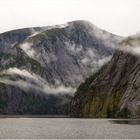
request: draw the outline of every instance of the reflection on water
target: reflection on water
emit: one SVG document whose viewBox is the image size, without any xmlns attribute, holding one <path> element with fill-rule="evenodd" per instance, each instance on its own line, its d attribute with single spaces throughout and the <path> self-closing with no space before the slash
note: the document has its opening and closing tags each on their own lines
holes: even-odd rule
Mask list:
<svg viewBox="0 0 140 140">
<path fill-rule="evenodd" d="M 129 124 L 136 125 L 140 125 L 140 120 L 138 119 L 117 119 L 119 120 L 115 119 L 117 120 L 109 120 L 110 122 L 118 124 Z"/>
</svg>

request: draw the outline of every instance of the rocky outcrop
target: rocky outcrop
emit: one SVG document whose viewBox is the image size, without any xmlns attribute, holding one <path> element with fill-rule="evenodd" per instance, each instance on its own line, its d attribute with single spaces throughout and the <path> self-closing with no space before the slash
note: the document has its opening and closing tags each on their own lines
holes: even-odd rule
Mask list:
<svg viewBox="0 0 140 140">
<path fill-rule="evenodd" d="M 130 117 L 133 118 L 139 118 L 140 116 L 140 50 L 140 36 L 136 34 L 136 36 L 129 37 L 125 39 L 119 44 L 120 48 L 120 50 L 116 51 L 116 52 L 111 60 L 108 64 L 103 66 L 98 72 L 86 80 L 85 83 L 81 84 L 76 92 L 74 97 L 71 102 L 71 107 L 72 113 L 74 116 L 81 117 L 114 117 L 119 118 L 117 117 L 124 118 Z"/>
</svg>

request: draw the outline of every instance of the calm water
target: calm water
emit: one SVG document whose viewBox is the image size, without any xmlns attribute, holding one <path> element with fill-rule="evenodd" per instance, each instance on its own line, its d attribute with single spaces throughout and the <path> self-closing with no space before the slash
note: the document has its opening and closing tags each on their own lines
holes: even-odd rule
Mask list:
<svg viewBox="0 0 140 140">
<path fill-rule="evenodd" d="M 136 123 L 127 123 L 130 121 L 122 121 L 116 122 L 115 120 L 99 119 L 81 119 L 61 118 L 0 118 L 0 138 L 14 138 L 12 139 L 19 138 L 33 138 L 31 139 L 38 138 L 55 138 L 53 139 L 60 138 L 60 139 L 67 138 L 72 138 L 70 139 L 78 138 L 76 139 L 85 138 L 102 138 L 100 139 L 107 138 L 105 139 L 110 138 L 110 139 L 117 138 L 123 138 L 121 139 L 128 138 L 140 138 L 140 124 Z"/>
</svg>

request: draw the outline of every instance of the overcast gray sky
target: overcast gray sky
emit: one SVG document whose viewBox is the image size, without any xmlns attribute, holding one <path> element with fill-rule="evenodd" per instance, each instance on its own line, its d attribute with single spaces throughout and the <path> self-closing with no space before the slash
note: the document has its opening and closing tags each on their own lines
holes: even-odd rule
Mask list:
<svg viewBox="0 0 140 140">
<path fill-rule="evenodd" d="M 88 20 L 90 21 L 97 26 L 115 34 L 119 35 L 124 36 L 130 35 L 140 31 L 140 0 L 0 0 L 0 32 L 2 32 L 15 29 L 27 27 L 38 26 L 44 26 L 49 25 L 62 24 L 69 21 L 77 20 L 81 19 L 82 20 Z"/>
</svg>

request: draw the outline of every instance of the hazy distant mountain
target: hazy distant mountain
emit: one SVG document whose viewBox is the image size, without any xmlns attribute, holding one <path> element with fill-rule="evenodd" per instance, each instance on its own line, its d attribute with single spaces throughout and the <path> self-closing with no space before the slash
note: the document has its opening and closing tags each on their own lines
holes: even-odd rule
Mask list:
<svg viewBox="0 0 140 140">
<path fill-rule="evenodd" d="M 97 70 L 105 63 L 109 61 L 112 56 L 117 45 L 122 38 L 114 35 L 98 28 L 90 23 L 86 21 L 74 21 L 63 25 L 59 25 L 41 28 L 41 27 L 36 28 L 22 29 L 14 31 L 4 33 L 0 35 L 0 79 L 0 114 L 62 114 L 64 109 L 63 105 L 67 103 L 80 83 L 87 77 Z"/>
<path fill-rule="evenodd" d="M 82 84 L 79 87 L 71 103 L 72 104 L 71 109 L 74 116 L 89 117 L 121 117 L 128 118 L 126 117 L 139 118 L 140 116 L 140 35 L 137 35 L 126 38 L 118 45 L 120 50 L 115 52 L 114 56 L 108 64 L 103 66 L 97 73 L 93 75 L 89 78 Z"/>
</svg>

